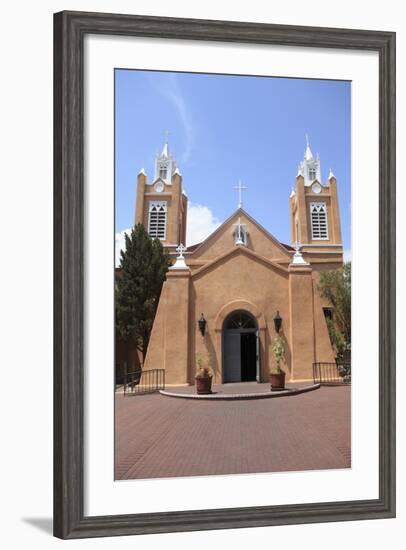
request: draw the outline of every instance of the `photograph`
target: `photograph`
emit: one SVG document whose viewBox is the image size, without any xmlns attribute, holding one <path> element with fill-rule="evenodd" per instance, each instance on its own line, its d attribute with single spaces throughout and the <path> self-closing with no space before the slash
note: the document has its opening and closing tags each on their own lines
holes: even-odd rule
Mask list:
<svg viewBox="0 0 406 550">
<path fill-rule="evenodd" d="M 227 2 L 46 0 L 36 3 L 25 0 L 3 4 L 2 154 L 3 289 L 2 362 L 4 375 L 15 370 L 17 383 L 2 393 L 2 472 L 2 546 L 7 550 L 31 550 L 78 549 L 196 550 L 276 546 L 282 549 L 348 550 L 363 544 L 368 550 L 397 549 L 405 536 L 406 485 L 401 466 L 406 460 L 406 401 L 398 397 L 406 381 L 402 307 L 406 297 L 406 262 L 396 250 L 396 235 L 406 234 L 406 216 L 402 216 L 406 185 L 396 185 L 406 138 L 406 110 L 400 105 L 406 89 L 406 33 L 401 2 L 363 4 L 345 0 L 336 5 L 319 0 L 272 3 L 260 0 Z"/>
<path fill-rule="evenodd" d="M 114 480 L 126 480 L 342 469 L 351 469 L 351 81 L 339 80 L 127 69 L 114 69 L 115 248 L 114 283 L 114 331 L 115 451 Z"/>
</svg>

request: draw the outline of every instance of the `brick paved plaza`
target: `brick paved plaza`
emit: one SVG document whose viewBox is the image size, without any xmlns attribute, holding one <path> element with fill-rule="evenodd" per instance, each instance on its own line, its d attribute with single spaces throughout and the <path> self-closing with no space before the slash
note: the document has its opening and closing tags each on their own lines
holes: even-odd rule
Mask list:
<svg viewBox="0 0 406 550">
<path fill-rule="evenodd" d="M 351 466 L 350 447 L 350 387 L 346 386 L 325 387 L 303 394 L 272 399 L 220 401 L 201 401 L 163 396 L 157 393 L 153 394 L 124 397 L 122 393 L 116 393 L 116 479 L 131 479 L 287 471 L 318 469 L 347 468 Z"/>
</svg>

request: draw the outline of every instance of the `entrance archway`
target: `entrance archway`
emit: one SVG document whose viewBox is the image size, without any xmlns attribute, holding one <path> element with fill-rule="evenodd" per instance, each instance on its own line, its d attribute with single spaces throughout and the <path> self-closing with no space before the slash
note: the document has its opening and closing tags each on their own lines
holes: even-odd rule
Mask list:
<svg viewBox="0 0 406 550">
<path fill-rule="evenodd" d="M 235 311 L 226 318 L 223 324 L 223 383 L 236 382 L 259 381 L 259 335 L 257 321 L 253 316 L 245 311 Z"/>
</svg>

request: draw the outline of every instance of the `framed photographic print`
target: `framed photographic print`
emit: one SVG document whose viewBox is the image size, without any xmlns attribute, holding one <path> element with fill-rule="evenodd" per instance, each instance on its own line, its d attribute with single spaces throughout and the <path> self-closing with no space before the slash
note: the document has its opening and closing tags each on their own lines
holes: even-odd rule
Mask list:
<svg viewBox="0 0 406 550">
<path fill-rule="evenodd" d="M 387 32 L 73 12 L 55 14 L 55 154 L 55 388 L 54 534 L 61 538 L 72 538 L 381 518 L 395 516 L 395 34 Z"/>
</svg>

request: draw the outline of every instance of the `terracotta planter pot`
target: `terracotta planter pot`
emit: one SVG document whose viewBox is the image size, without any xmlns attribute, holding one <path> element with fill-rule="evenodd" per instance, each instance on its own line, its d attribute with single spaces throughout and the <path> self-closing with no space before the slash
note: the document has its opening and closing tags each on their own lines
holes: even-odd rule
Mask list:
<svg viewBox="0 0 406 550">
<path fill-rule="evenodd" d="M 212 382 L 212 378 L 211 376 L 207 377 L 207 376 L 203 377 L 199 375 L 195 377 L 196 387 L 197 394 L 208 394 L 212 393 L 211 390 Z"/>
<path fill-rule="evenodd" d="M 280 391 L 285 389 L 285 375 L 284 371 L 279 373 L 271 373 L 270 376 L 271 391 Z"/>
</svg>

